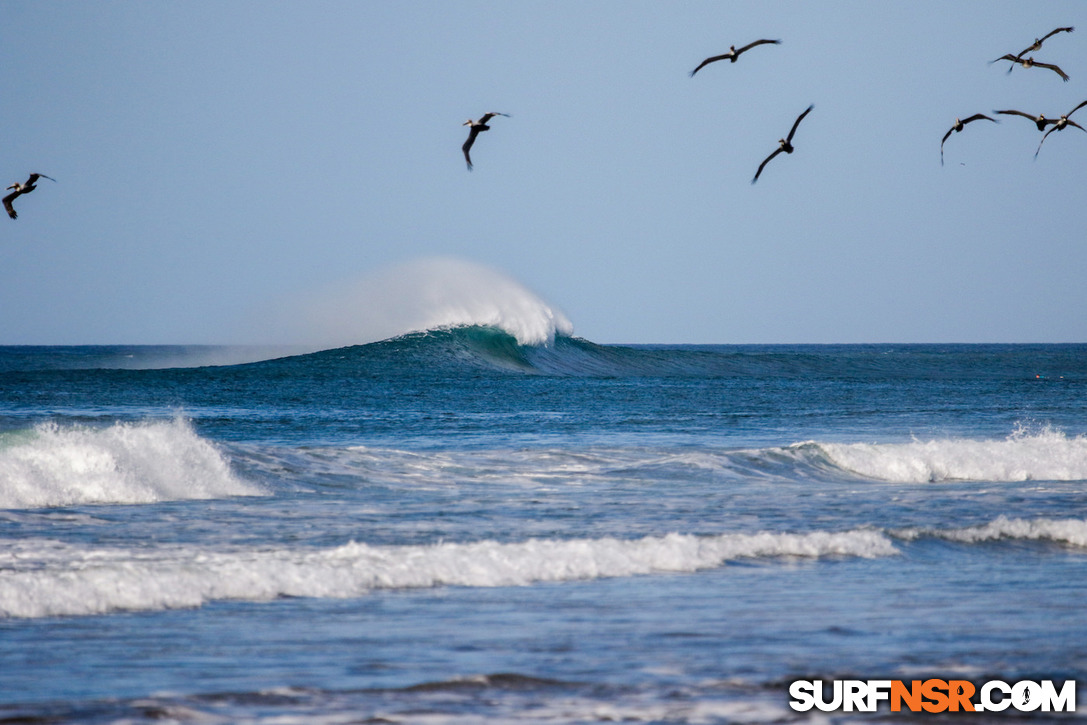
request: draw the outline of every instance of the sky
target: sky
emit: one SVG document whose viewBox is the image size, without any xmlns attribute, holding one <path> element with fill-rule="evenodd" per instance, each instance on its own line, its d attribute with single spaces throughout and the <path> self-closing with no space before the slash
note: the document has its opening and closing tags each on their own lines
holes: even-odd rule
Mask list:
<svg viewBox="0 0 1087 725">
<path fill-rule="evenodd" d="M 296 342 L 301 309 L 335 289 L 365 287 L 415 263 L 441 258 L 486 268 L 534 293 L 572 323 L 575 335 L 600 343 L 1086 342 L 1087 338 L 1087 134 L 1073 127 L 1052 134 L 1034 159 L 1041 133 L 1025 118 L 974 122 L 947 140 L 942 167 L 939 141 L 957 118 L 1009 108 L 1056 117 L 1087 98 L 1087 5 L 1074 0 L 653 2 L 634 0 L 424 1 L 137 0 L 1 2 L 0 33 L 5 71 L 0 77 L 0 178 L 5 186 L 38 171 L 57 179 L 16 200 L 17 220 L 0 217 L 0 344 L 244 344 Z M 1072 76 L 988 62 L 1068 24 L 1034 54 Z M 472 149 L 474 172 L 463 163 L 464 119 L 502 111 Z M 752 186 L 754 171 L 809 104 L 815 105 L 794 136 L 795 153 L 776 157 Z M 760 38 L 781 38 L 781 45 L 765 45 L 687 76 L 702 59 Z"/>
</svg>

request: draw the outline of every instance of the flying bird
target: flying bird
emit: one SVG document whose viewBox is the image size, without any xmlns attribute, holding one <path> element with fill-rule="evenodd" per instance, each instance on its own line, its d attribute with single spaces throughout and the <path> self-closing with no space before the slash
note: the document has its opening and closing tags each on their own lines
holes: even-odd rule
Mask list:
<svg viewBox="0 0 1087 725">
<path fill-rule="evenodd" d="M 1050 122 L 1055 126 L 1044 134 L 1035 153 L 1034 157 L 1036 158 L 1046 138 L 1055 131 L 1061 131 L 1067 126 L 1071 125 L 1087 132 L 1085 128 L 1069 118 L 1075 111 L 1087 104 L 1087 100 L 1079 104 L 1066 114 L 1061 115 L 1058 119 Z"/>
<path fill-rule="evenodd" d="M 798 116 L 793 125 L 786 138 L 779 139 L 779 148 L 769 155 L 760 165 L 751 183 L 754 184 L 757 180 L 768 162 L 780 153 L 784 152 L 790 154 L 795 150 L 791 142 L 800 123 L 804 118 L 813 108 L 813 104 Z"/>
<path fill-rule="evenodd" d="M 470 127 L 469 135 L 462 147 L 468 170 L 471 171 L 473 167 L 469 152 L 477 137 L 480 132 L 489 130 L 490 126 L 486 122 L 495 116 L 500 116 L 509 117 L 509 114 L 494 112 L 487 112 L 480 119 L 476 120 L 469 119 L 462 124 Z"/>
<path fill-rule="evenodd" d="M 1018 115 L 1027 118 L 1034 122 L 1039 131 L 1044 131 L 1047 126 L 1058 122 L 1053 119 L 1047 119 L 1042 113 L 1035 116 L 1021 111 L 1009 109 L 1010 110 L 998 110 L 994 113 L 1009 115 Z"/>
<path fill-rule="evenodd" d="M 2 202 L 7 213 L 11 219 L 17 219 L 17 214 L 13 206 L 13 201 L 22 194 L 30 193 L 36 189 L 36 183 L 39 178 L 44 178 L 49 179 L 55 182 L 53 178 L 40 173 L 31 173 L 26 183 L 21 184 L 17 182 L 6 188 L 15 191 L 3 197 Z"/>
<path fill-rule="evenodd" d="M 733 45 L 731 45 L 729 51 L 724 54 L 707 58 L 700 63 L 694 70 L 690 71 L 689 75 L 693 77 L 700 69 L 709 64 L 720 60 L 729 59 L 731 63 L 735 63 L 740 55 L 746 51 L 756 46 L 763 44 L 781 44 L 781 39 L 760 39 L 738 49 Z"/>
<path fill-rule="evenodd" d="M 1075 28 L 1070 26 L 1071 27 L 1063 27 L 1055 29 L 1041 38 L 1036 38 L 1033 44 L 1017 54 L 1016 58 L 1020 58 L 1030 52 L 1034 52 L 1040 49 L 1045 40 L 1054 35 L 1061 32 L 1072 32 Z"/>
<path fill-rule="evenodd" d="M 990 62 L 993 63 L 1003 60 L 1010 60 L 1013 64 L 1009 71 L 1013 68 L 1016 63 L 1025 68 L 1038 67 L 1052 70 L 1060 76 L 1066 83 L 1070 78 L 1064 71 L 1054 64 L 1050 64 L 1037 61 L 1031 56 L 1024 58 L 1018 57 L 1011 54 L 1006 54 Z"/>
<path fill-rule="evenodd" d="M 997 120 L 980 113 L 962 120 L 956 118 L 955 122 L 944 136 L 941 142 L 941 165 L 943 165 L 943 145 L 953 132 L 961 132 L 966 124 L 982 119 L 997 122 Z"/>
</svg>

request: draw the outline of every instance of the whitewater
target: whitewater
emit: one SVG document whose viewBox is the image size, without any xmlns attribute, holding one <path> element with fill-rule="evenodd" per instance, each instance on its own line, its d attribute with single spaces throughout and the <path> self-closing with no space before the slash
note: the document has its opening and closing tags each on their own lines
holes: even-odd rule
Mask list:
<svg viewBox="0 0 1087 725">
<path fill-rule="evenodd" d="M 25 722 L 470 723 L 573 723 L 611 721 L 682 723 L 815 722 L 788 706 L 788 683 L 797 678 L 1087 679 L 1087 626 L 1081 612 L 1087 589 L 1087 345 L 602 345 L 577 337 L 561 312 L 488 270 L 443 263 L 411 266 L 394 279 L 413 298 L 389 338 L 225 366 L 239 351 L 164 347 L 0 347 L 0 720 Z M 355 289 L 330 297 L 338 307 L 370 303 Z M 470 294 L 460 284 L 489 279 Z M 880 720 L 911 720 L 883 711 Z"/>
</svg>

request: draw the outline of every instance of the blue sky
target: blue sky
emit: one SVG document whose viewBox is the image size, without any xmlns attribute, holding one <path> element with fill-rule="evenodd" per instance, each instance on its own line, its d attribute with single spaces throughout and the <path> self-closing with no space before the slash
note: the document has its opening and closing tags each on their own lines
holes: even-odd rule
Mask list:
<svg viewBox="0 0 1087 725">
<path fill-rule="evenodd" d="M 17 201 L 19 220 L 0 219 L 0 344 L 215 343 L 281 342 L 273 318 L 296 301 L 415 260 L 445 255 L 500 270 L 567 315 L 577 335 L 602 343 L 1087 342 L 1087 216 L 1083 179 L 1087 134 L 1073 128 L 1051 135 L 1035 161 L 1039 132 L 1024 118 L 975 123 L 948 139 L 941 168 L 938 145 L 955 118 L 1007 107 L 1055 117 L 1087 99 L 1087 10 L 1081 2 L 472 2 L 73 2 L 0 2 L 0 42 L 7 70 L 0 79 L 0 176 L 5 186 L 36 170 L 57 178 Z M 1035 57 L 1061 66 L 1072 78 L 988 62 L 1066 24 L 1078 29 L 1049 39 Z M 796 134 L 796 153 L 773 160 L 753 187 L 750 177 L 804 107 L 816 105 Z M 463 162 L 464 119 L 504 111 L 473 148 L 474 173 Z M 702 59 L 764 36 L 784 41 L 687 76 Z"/>
</svg>

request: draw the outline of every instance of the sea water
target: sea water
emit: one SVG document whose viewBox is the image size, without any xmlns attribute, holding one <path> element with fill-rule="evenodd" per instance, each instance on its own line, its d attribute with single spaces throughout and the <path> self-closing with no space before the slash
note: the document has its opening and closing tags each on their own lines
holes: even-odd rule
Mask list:
<svg viewBox="0 0 1087 725">
<path fill-rule="evenodd" d="M 904 715 L 794 712 L 787 689 L 793 680 L 958 678 L 976 682 L 1087 678 L 1087 345 L 600 346 L 564 333 L 526 341 L 501 326 L 470 325 L 405 335 L 381 342 L 234 365 L 198 365 L 230 350 L 160 347 L 0 347 L 0 722 L 328 723 L 839 722 Z"/>
</svg>

